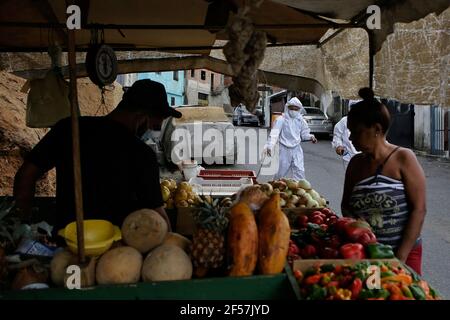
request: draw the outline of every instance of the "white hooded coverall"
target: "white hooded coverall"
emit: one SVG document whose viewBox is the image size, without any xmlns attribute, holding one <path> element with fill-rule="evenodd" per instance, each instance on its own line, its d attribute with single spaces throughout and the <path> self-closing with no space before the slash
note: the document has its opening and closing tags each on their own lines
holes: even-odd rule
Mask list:
<svg viewBox="0 0 450 320">
<path fill-rule="evenodd" d="M 278 140 L 279 142 L 279 167 L 278 172 L 274 178 L 276 180 L 285 177 L 289 177 L 289 171 L 292 170 L 292 178 L 295 180 L 305 179 L 305 175 L 303 151 L 301 146 L 301 142 L 310 140 L 314 137 L 310 133 L 309 127 L 299 111 L 288 110 L 288 106 L 293 105 L 298 107 L 301 109 L 303 107 L 299 99 L 294 97 L 286 103 L 283 114 L 276 119 L 268 140 L 266 144 L 266 149 L 270 150 L 273 156 L 273 150 Z"/>
<path fill-rule="evenodd" d="M 333 134 L 332 147 L 335 149 L 340 146 L 345 148 L 344 154 L 342 156 L 345 171 L 351 159 L 355 154 L 359 153 L 354 147 L 350 139 L 350 132 L 347 126 L 347 116 L 345 116 L 335 125 Z M 355 104 L 363 100 L 349 100 L 349 110 Z"/>
<path fill-rule="evenodd" d="M 345 169 L 347 168 L 348 164 L 353 156 L 358 153 L 354 147 L 350 139 L 350 132 L 347 127 L 347 116 L 345 116 L 335 125 L 334 130 L 332 145 L 333 148 L 335 149 L 340 146 L 344 147 L 345 149 L 343 156 L 343 160 Z"/>
</svg>

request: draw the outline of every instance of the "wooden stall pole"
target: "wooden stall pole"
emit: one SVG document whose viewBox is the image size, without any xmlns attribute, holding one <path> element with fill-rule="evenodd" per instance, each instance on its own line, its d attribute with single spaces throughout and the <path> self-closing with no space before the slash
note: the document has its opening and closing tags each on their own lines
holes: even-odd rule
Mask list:
<svg viewBox="0 0 450 320">
<path fill-rule="evenodd" d="M 77 242 L 79 263 L 83 265 L 86 261 L 85 257 L 84 242 L 83 208 L 82 185 L 81 174 L 80 151 L 79 131 L 78 114 L 77 84 L 76 71 L 76 62 L 75 39 L 75 30 L 68 30 L 68 54 L 69 66 L 70 88 L 71 119 L 72 131 L 72 142 L 74 177 L 74 186 L 75 204 L 77 233 Z"/>
<path fill-rule="evenodd" d="M 368 32 L 369 50 L 369 87 L 373 90 L 374 73 L 375 51 L 375 39 L 373 30 L 370 30 L 366 28 L 367 34 Z"/>
</svg>

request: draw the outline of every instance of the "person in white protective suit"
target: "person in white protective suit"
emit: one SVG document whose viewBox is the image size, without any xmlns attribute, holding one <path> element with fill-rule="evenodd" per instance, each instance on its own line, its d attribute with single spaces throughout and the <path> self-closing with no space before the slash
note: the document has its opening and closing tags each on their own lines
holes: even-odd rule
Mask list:
<svg viewBox="0 0 450 320">
<path fill-rule="evenodd" d="M 347 126 L 347 116 L 345 116 L 335 125 L 333 135 L 332 146 L 337 154 L 342 157 L 344 168 L 345 172 L 351 159 L 354 155 L 358 153 L 349 138 L 350 136 L 350 132 Z M 360 101 L 361 100 L 350 100 L 349 109 L 350 109 L 352 105 Z"/>
<path fill-rule="evenodd" d="M 303 107 L 299 99 L 295 97 L 287 102 L 284 109 L 284 113 L 276 119 L 264 149 L 267 155 L 271 156 L 278 140 L 279 144 L 279 168 L 277 173 L 274 178 L 275 180 L 285 177 L 290 177 L 296 180 L 305 179 L 305 173 L 303 151 L 301 145 L 301 141 L 310 141 L 315 144 L 318 140 L 310 132 L 309 126 L 302 116 L 300 111 Z"/>
</svg>

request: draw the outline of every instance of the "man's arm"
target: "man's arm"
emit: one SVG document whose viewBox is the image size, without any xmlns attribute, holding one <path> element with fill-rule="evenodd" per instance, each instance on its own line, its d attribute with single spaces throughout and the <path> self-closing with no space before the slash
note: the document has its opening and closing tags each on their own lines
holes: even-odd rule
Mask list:
<svg viewBox="0 0 450 320">
<path fill-rule="evenodd" d="M 36 183 L 39 179 L 45 172 L 33 163 L 29 161 L 25 161 L 16 173 L 14 183 L 14 188 L 13 193 L 16 204 L 16 208 L 20 214 L 19 219 L 27 220 L 31 218 L 32 199 L 33 199 L 35 192 Z"/>
<path fill-rule="evenodd" d="M 302 116 L 301 118 L 301 131 L 300 133 L 302 141 L 311 141 L 314 143 L 318 142 L 317 141 L 317 140 L 313 134 L 311 134 L 310 129 L 306 121 Z"/>
<path fill-rule="evenodd" d="M 270 134 L 267 140 L 264 148 L 267 152 L 268 155 L 271 156 L 273 148 L 276 144 L 280 135 L 282 127 L 284 120 L 283 116 L 279 116 L 275 121 L 272 130 L 271 128 Z"/>
<path fill-rule="evenodd" d="M 333 131 L 333 137 L 332 144 L 333 148 L 336 148 L 343 145 L 342 138 L 342 137 L 344 130 L 342 120 L 337 123 L 336 124 Z"/>
</svg>

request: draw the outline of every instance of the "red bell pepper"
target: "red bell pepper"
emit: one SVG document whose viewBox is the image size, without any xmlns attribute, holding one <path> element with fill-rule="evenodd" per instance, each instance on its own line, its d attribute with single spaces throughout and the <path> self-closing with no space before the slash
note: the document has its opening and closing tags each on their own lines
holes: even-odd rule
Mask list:
<svg viewBox="0 0 450 320">
<path fill-rule="evenodd" d="M 362 280 L 358 278 L 355 278 L 350 288 L 350 289 L 352 293 L 352 299 L 357 299 L 362 289 L 363 285 Z"/>
<path fill-rule="evenodd" d="M 308 217 L 305 215 L 299 215 L 297 219 L 298 225 L 301 228 L 307 227 L 307 223 L 309 222 Z"/>
<path fill-rule="evenodd" d="M 336 223 L 335 224 L 336 230 L 340 233 L 345 233 L 345 229 L 346 225 L 356 221 L 355 219 L 347 217 L 342 218 L 338 219 Z"/>
<path fill-rule="evenodd" d="M 377 239 L 375 235 L 371 231 L 367 231 L 367 232 L 361 234 L 356 240 L 356 241 L 366 247 L 369 244 L 377 243 Z"/>
<path fill-rule="evenodd" d="M 325 259 L 337 259 L 339 255 L 339 253 L 336 249 L 328 247 L 324 247 L 319 250 L 319 254 L 320 258 Z"/>
<path fill-rule="evenodd" d="M 300 249 L 300 254 L 302 257 L 303 258 L 311 258 L 315 256 L 316 256 L 317 252 L 316 248 L 312 245 L 307 245 L 302 249 Z"/>
<path fill-rule="evenodd" d="M 308 276 L 304 281 L 305 285 L 312 285 L 316 284 L 321 280 L 322 276 L 322 274 L 318 274 L 316 275 Z"/>
<path fill-rule="evenodd" d="M 344 259 L 364 259 L 366 258 L 364 248 L 362 244 L 358 243 L 350 243 L 343 245 L 340 249 L 340 253 Z"/>
<path fill-rule="evenodd" d="M 309 220 L 310 222 L 315 224 L 320 225 L 324 223 L 324 219 L 320 216 L 316 215 L 317 216 L 312 216 Z"/>
<path fill-rule="evenodd" d="M 368 233 L 372 233 L 372 231 L 369 224 L 363 221 L 359 220 L 358 221 L 352 222 L 345 225 L 344 230 L 346 236 L 350 241 L 354 242 L 358 242 L 358 238 L 360 238 L 363 234 Z"/>
</svg>

